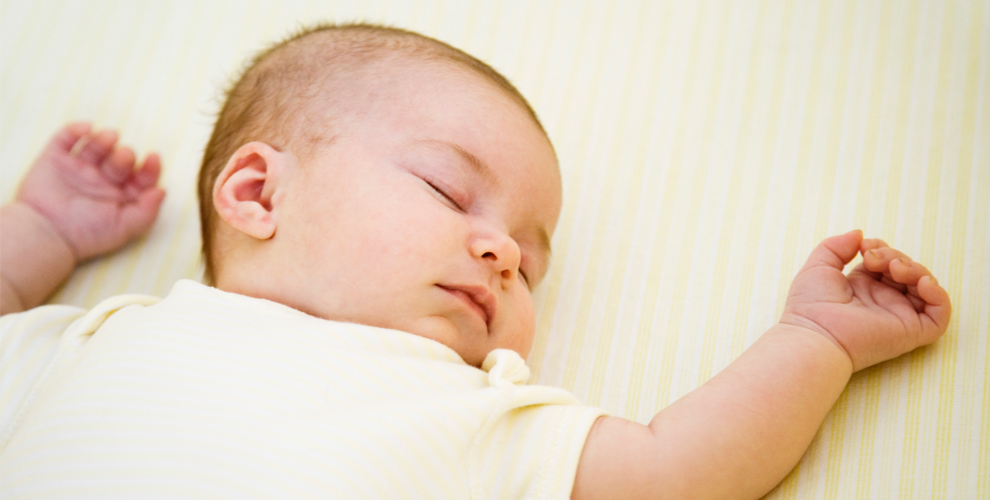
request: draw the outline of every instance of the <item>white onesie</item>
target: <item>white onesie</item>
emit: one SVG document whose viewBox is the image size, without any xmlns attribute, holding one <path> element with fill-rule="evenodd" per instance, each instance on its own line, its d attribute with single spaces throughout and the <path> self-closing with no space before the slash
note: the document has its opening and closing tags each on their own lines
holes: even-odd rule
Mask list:
<svg viewBox="0 0 990 500">
<path fill-rule="evenodd" d="M 115 498 L 182 497 L 225 498 L 569 498 L 586 435 L 603 410 L 580 405 L 570 393 L 558 388 L 524 385 L 530 372 L 515 351 L 493 350 L 480 369 L 467 365 L 454 351 L 435 341 L 395 330 L 321 320 L 277 303 L 228 293 L 191 281 L 181 281 L 164 300 L 134 295 L 113 297 L 90 311 L 68 306 L 45 306 L 1 319 L 0 338 L 0 498 L 30 497 Z"/>
</svg>

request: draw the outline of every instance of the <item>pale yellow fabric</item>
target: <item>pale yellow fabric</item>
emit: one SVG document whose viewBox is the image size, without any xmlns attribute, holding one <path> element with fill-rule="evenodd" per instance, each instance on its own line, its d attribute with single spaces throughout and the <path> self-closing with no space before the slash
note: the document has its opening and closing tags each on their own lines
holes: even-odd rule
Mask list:
<svg viewBox="0 0 990 500">
<path fill-rule="evenodd" d="M 52 305 L 0 319 L 0 404 L 4 407 L 0 450 L 0 498 L 140 498 L 146 496 L 197 498 L 499 498 L 568 499 L 584 442 L 601 410 L 579 405 L 574 396 L 559 388 L 525 384 L 530 372 L 515 351 L 493 350 L 480 369 L 465 364 L 455 352 L 437 342 L 402 332 L 317 319 L 276 303 L 223 292 L 191 281 L 180 281 L 163 301 L 136 294 L 111 298 L 89 311 Z"/>
<path fill-rule="evenodd" d="M 168 197 L 160 220 L 148 237 L 118 254 L 84 265 L 52 301 L 88 307 L 119 293 L 165 294 L 177 279 L 199 277 L 197 213 L 192 184 L 221 90 L 249 54 L 308 21 L 365 19 L 418 30 L 469 51 L 505 73 L 531 101 L 560 156 L 565 191 L 562 219 L 553 240 L 554 258 L 547 282 L 538 291 L 538 337 L 529 361 L 535 382 L 569 389 L 583 402 L 644 423 L 665 406 L 710 378 L 777 320 L 791 278 L 820 238 L 856 228 L 889 241 L 932 269 L 950 293 L 956 310 L 948 333 L 939 343 L 857 375 L 798 467 L 769 499 L 990 498 L 990 199 L 990 4 L 983 0 L 736 0 L 732 1 L 594 0 L 501 1 L 417 0 L 44 1 L 0 0 L 0 194 L 9 201 L 19 177 L 50 133 L 70 119 L 87 118 L 120 129 L 126 142 L 163 153 Z"/>
</svg>

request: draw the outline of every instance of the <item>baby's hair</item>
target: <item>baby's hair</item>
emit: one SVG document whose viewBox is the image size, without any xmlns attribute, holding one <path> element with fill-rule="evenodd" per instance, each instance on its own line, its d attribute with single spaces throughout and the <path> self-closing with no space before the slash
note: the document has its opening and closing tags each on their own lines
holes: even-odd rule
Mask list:
<svg viewBox="0 0 990 500">
<path fill-rule="evenodd" d="M 213 285 L 216 277 L 215 242 L 218 215 L 212 201 L 213 187 L 220 172 L 239 147 L 251 141 L 262 141 L 281 151 L 291 144 L 303 154 L 314 144 L 333 140 L 322 120 L 317 127 L 308 127 L 307 113 L 313 98 L 331 102 L 334 96 L 323 95 L 335 88 L 334 83 L 365 71 L 375 63 L 409 58 L 450 63 L 473 72 L 493 83 L 527 111 L 539 128 L 543 129 L 534 111 L 518 90 L 503 76 L 483 62 L 466 53 L 443 42 L 407 30 L 366 23 L 332 24 L 323 23 L 301 29 L 287 38 L 263 50 L 250 59 L 241 74 L 226 91 L 224 102 L 205 150 L 198 179 L 198 191 L 205 270 L 204 281 Z"/>
</svg>

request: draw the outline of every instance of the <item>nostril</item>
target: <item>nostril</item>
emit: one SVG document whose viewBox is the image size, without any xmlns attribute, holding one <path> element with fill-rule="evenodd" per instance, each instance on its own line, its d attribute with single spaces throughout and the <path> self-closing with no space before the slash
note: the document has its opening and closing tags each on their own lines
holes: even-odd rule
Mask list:
<svg viewBox="0 0 990 500">
<path fill-rule="evenodd" d="M 482 256 L 482 258 L 496 258 L 495 254 L 491 252 L 485 252 Z"/>
<path fill-rule="evenodd" d="M 503 278 L 504 279 L 510 279 L 511 277 L 511 273 L 508 269 L 501 271 L 501 275 Z"/>
</svg>

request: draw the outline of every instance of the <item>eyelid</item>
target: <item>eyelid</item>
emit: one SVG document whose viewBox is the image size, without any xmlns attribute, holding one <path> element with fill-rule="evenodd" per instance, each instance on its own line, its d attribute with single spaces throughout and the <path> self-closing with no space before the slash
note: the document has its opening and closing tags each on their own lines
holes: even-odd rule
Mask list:
<svg viewBox="0 0 990 500">
<path fill-rule="evenodd" d="M 454 191 L 444 183 L 429 175 L 423 175 L 422 177 L 424 181 L 428 186 L 453 204 L 459 211 L 465 211 L 461 202 L 460 202 L 455 198 L 456 194 L 450 194 Z"/>
</svg>

